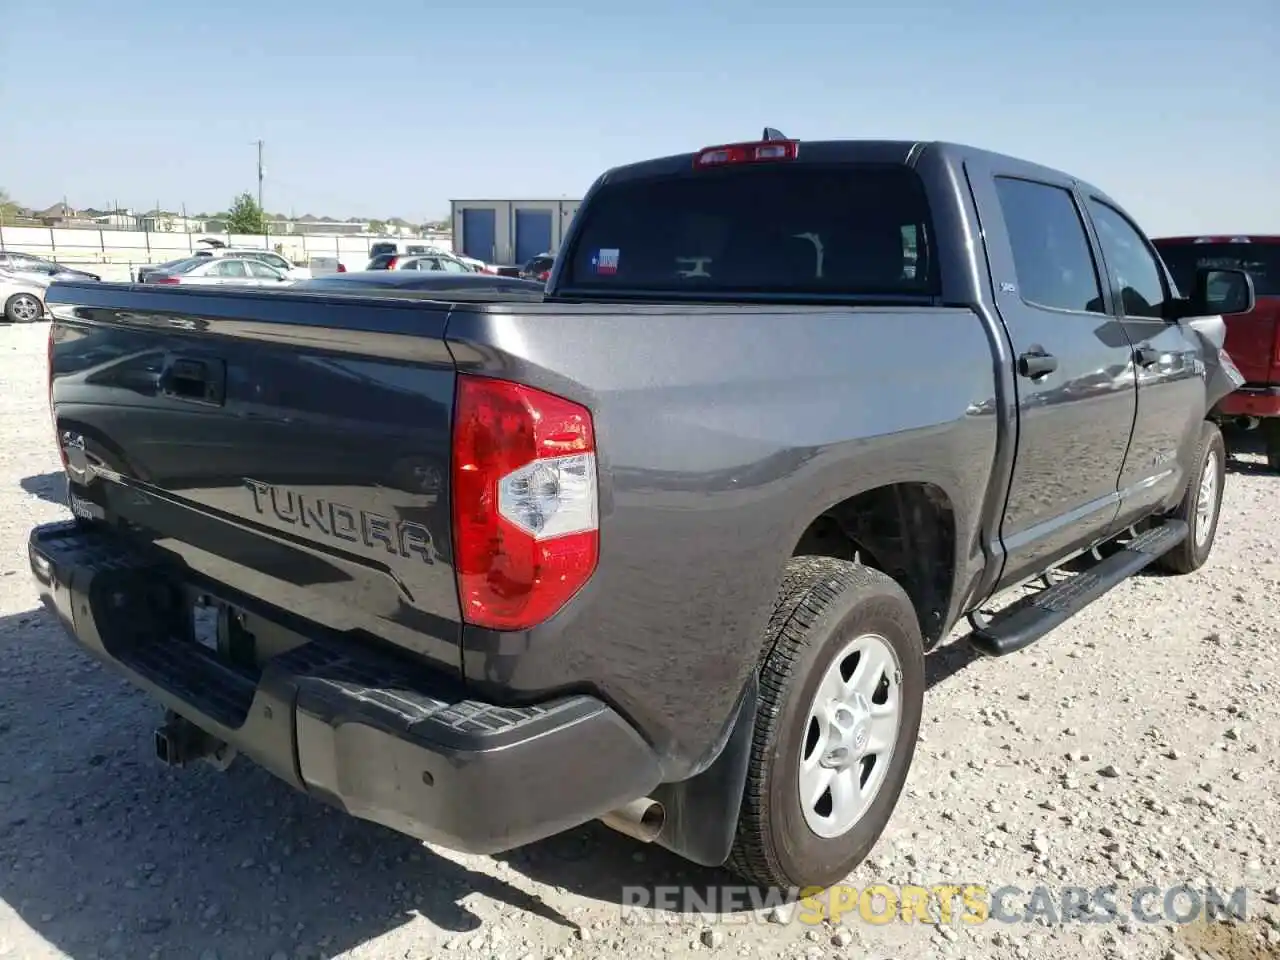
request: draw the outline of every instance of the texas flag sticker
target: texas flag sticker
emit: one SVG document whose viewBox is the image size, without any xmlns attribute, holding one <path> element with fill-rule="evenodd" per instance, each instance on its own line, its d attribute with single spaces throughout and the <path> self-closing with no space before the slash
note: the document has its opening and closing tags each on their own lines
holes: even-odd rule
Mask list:
<svg viewBox="0 0 1280 960">
<path fill-rule="evenodd" d="M 620 249 L 600 249 L 592 259 L 592 264 L 594 271 L 597 275 L 613 275 L 617 273 L 620 256 Z"/>
</svg>

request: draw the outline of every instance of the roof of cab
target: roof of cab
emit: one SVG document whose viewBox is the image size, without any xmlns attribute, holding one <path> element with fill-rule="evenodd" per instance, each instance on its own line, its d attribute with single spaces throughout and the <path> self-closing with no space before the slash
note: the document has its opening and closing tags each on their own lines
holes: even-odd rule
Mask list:
<svg viewBox="0 0 1280 960">
<path fill-rule="evenodd" d="M 798 157 L 785 163 L 838 164 L 843 163 L 901 164 L 914 167 L 927 155 L 935 155 L 948 167 L 963 168 L 969 161 L 1010 174 L 1053 181 L 1069 181 L 1079 185 L 1082 190 L 1117 206 L 1116 202 L 1095 185 L 1064 171 L 1022 158 L 956 142 L 932 140 L 847 139 L 831 140 L 808 140 L 765 136 L 757 139 L 744 138 L 741 143 L 763 143 L 770 139 L 794 139 L 800 146 Z M 686 174 L 693 172 L 694 160 L 700 153 L 719 145 L 708 144 L 688 152 L 634 162 L 613 168 L 601 175 L 596 184 L 624 182 L 630 180 Z"/>
</svg>

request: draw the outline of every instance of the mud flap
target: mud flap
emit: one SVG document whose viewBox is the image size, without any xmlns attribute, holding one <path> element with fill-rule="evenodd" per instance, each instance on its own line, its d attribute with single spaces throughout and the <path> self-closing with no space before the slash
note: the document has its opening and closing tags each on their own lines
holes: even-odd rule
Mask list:
<svg viewBox="0 0 1280 960">
<path fill-rule="evenodd" d="M 727 861 L 736 836 L 738 817 L 747 776 L 753 741 L 758 700 L 758 678 L 754 671 L 740 698 L 735 720 L 730 726 L 727 739 L 718 756 L 706 770 L 686 781 L 663 784 L 653 791 L 652 797 L 662 803 L 666 811 L 666 821 L 655 843 L 698 865 L 717 868 Z"/>
</svg>

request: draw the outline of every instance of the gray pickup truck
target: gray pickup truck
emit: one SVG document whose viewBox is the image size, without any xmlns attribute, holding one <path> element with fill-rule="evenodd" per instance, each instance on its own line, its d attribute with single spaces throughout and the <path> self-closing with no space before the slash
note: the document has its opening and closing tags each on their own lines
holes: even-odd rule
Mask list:
<svg viewBox="0 0 1280 960">
<path fill-rule="evenodd" d="M 1181 293 L 1135 222 L 1099 189 L 1053 170 L 953 143 L 794 141 L 769 130 L 764 138 L 610 169 L 589 189 L 541 298 L 363 290 L 216 290 L 68 283 L 51 287 L 50 396 L 74 520 L 33 530 L 29 561 L 44 601 L 85 648 L 114 665 L 167 708 L 154 745 L 162 761 L 227 763 L 240 752 L 307 794 L 423 840 L 477 853 L 506 850 L 593 820 L 760 884 L 824 887 L 846 876 L 868 853 L 890 819 L 913 756 L 925 694 L 925 658 L 967 615 L 973 644 L 992 656 L 1024 648 L 1146 565 L 1186 574 L 1204 564 L 1214 541 L 1224 480 L 1223 440 L 1205 414 L 1238 380 L 1222 354 L 1223 314 L 1250 310 L 1253 288 L 1206 269 Z M 1045 588 L 990 612 L 1039 577 Z M 1238 290 L 1232 302 L 1210 303 L 1209 290 Z"/>
</svg>

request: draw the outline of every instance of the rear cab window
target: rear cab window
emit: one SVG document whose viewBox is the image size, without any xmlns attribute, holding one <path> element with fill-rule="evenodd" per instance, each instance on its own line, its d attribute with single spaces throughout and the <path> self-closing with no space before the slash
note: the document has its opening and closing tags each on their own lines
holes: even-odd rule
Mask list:
<svg viewBox="0 0 1280 960">
<path fill-rule="evenodd" d="M 1180 293 L 1188 296 L 1194 289 L 1196 272 L 1203 268 L 1243 270 L 1251 276 L 1256 296 L 1280 296 L 1280 243 L 1168 241 L 1153 241 L 1168 269 Z"/>
<path fill-rule="evenodd" d="M 668 295 L 676 297 L 797 296 L 802 298 L 844 296 L 888 297 L 936 295 L 939 286 L 933 263 L 927 198 L 915 170 L 900 164 L 841 163 L 829 165 L 789 163 L 744 166 L 602 184 L 583 209 L 583 225 L 567 258 L 561 287 L 599 295 Z"/>
</svg>

